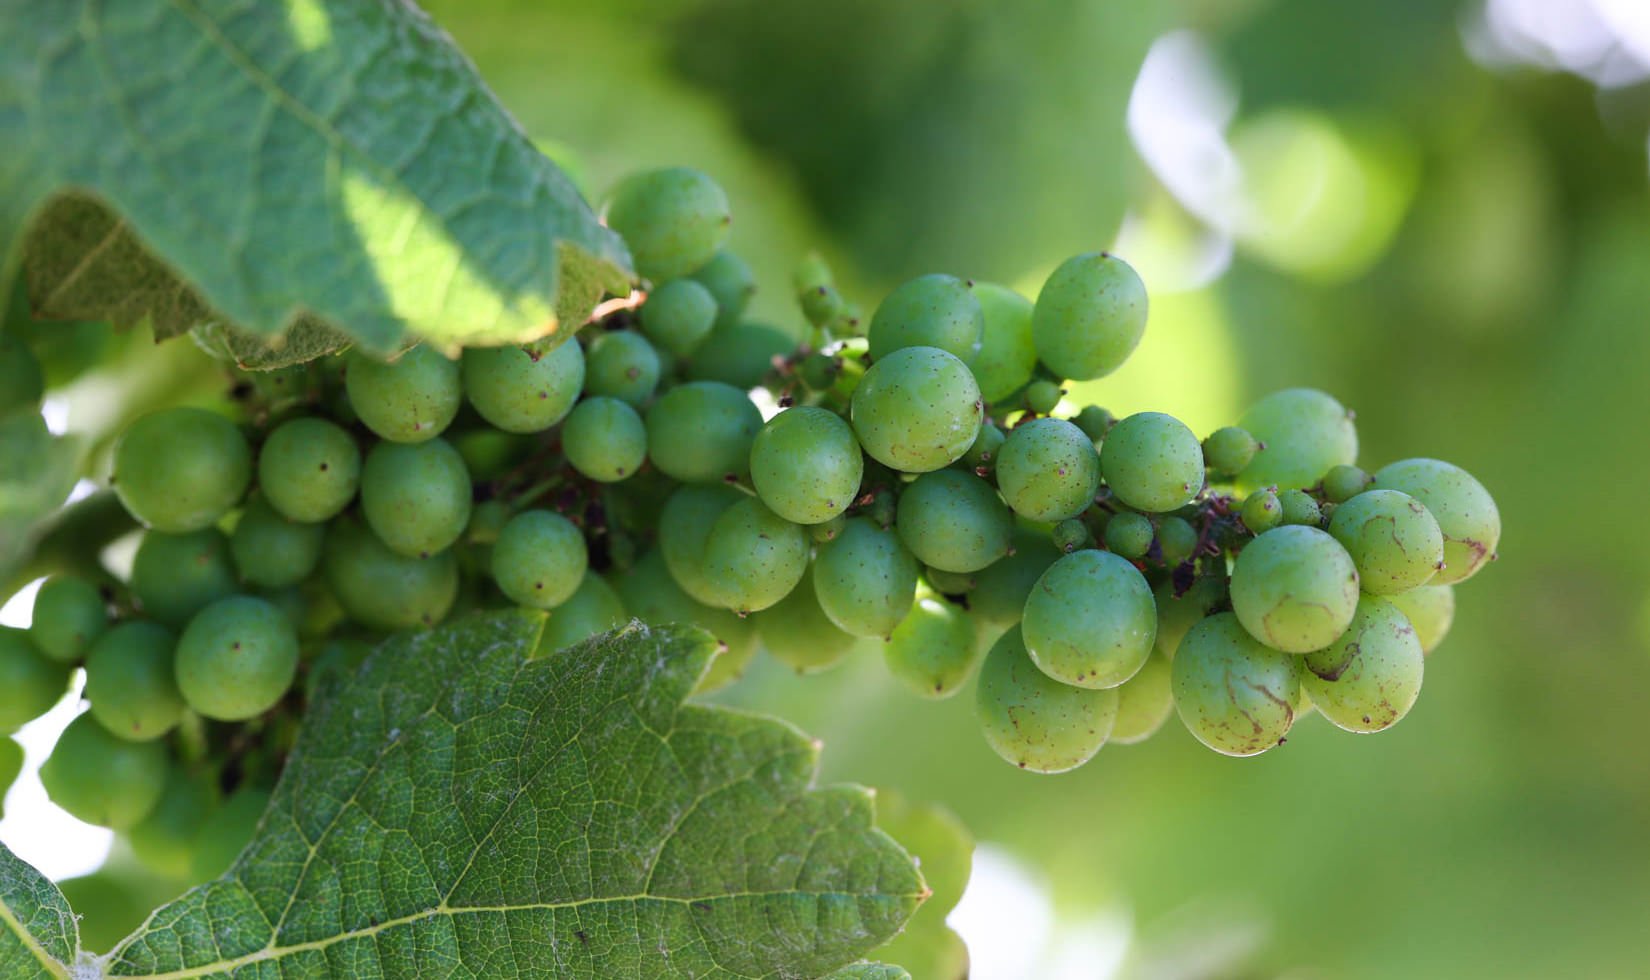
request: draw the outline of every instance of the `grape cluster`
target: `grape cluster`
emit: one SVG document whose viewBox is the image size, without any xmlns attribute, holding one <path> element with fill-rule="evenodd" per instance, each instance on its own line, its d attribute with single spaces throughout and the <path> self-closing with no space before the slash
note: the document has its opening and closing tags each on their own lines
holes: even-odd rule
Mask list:
<svg viewBox="0 0 1650 980">
<path fill-rule="evenodd" d="M 75 815 L 125 831 L 139 857 L 168 873 L 201 875 L 228 862 L 268 793 L 305 704 L 328 674 L 349 670 L 385 632 L 426 628 L 466 610 L 517 605 L 548 611 L 542 654 L 630 620 L 698 623 L 722 644 L 702 691 L 731 682 L 760 648 L 801 673 L 829 668 L 867 640 L 880 645 L 889 673 L 918 697 L 949 698 L 974 679 L 981 730 L 995 752 L 1022 769 L 1057 773 L 1083 764 L 1106 743 L 1144 741 L 1175 711 L 1198 739 L 1222 754 L 1251 755 L 1273 748 L 1311 706 L 1348 731 L 1379 731 L 1403 717 L 1418 695 L 1424 658 L 1450 627 L 1454 586 L 1494 557 L 1500 518 L 1483 486 L 1454 465 L 1420 458 L 1359 470 L 1353 416 L 1327 394 L 1303 389 L 1275 393 L 1203 440 L 1171 415 L 1068 407 L 1065 385 L 1114 372 L 1138 344 L 1148 319 L 1145 286 L 1123 259 L 1097 251 L 1060 264 L 1033 301 L 1006 287 L 936 273 L 900 285 L 865 319 L 816 256 L 801 262 L 794 282 L 805 338 L 743 316 L 756 283 L 728 245 L 727 196 L 704 174 L 680 168 L 642 173 L 615 189 L 605 220 L 626 239 L 649 291 L 606 301 L 574 337 L 448 354 L 419 345 L 386 362 L 355 351 L 272 372 L 233 374 L 239 417 L 192 407 L 167 408 L 134 421 L 114 449 L 113 492 L 144 529 L 127 577 L 56 576 L 39 591 L 31 630 L 0 632 L 0 727 L 13 728 L 48 708 L 80 665 L 90 710 L 70 726 L 41 774 L 51 796 Z"/>
</svg>

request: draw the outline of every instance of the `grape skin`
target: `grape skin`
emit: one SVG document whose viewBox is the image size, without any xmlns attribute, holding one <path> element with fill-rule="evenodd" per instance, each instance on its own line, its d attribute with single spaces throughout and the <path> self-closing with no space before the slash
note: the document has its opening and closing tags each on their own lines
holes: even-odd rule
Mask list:
<svg viewBox="0 0 1650 980">
<path fill-rule="evenodd" d="M 183 534 L 167 534 L 156 531 L 145 532 L 136 551 L 128 585 L 140 608 L 146 615 L 170 627 L 182 628 L 202 607 L 236 592 L 237 583 L 230 545 L 222 533 L 212 527 Z"/>
<path fill-rule="evenodd" d="M 353 351 L 348 356 L 345 378 L 346 390 L 350 406 L 362 423 L 383 439 L 400 443 L 420 443 L 439 436 L 453 421 L 463 400 L 464 392 L 460 366 L 429 346 L 419 346 L 407 351 L 393 362 L 383 362 Z"/>
<path fill-rule="evenodd" d="M 747 263 L 735 253 L 723 248 L 707 263 L 691 275 L 694 280 L 704 285 L 714 298 L 717 310 L 713 328 L 732 326 L 739 321 L 757 287 L 753 273 Z"/>
<path fill-rule="evenodd" d="M 1174 711 L 1171 662 L 1161 654 L 1155 652 L 1134 676 L 1116 689 L 1119 696 L 1118 714 L 1109 741 L 1116 744 L 1131 745 L 1145 741 L 1158 731 Z"/>
<path fill-rule="evenodd" d="M 583 641 L 597 634 L 618 628 L 627 621 L 625 608 L 618 594 L 602 576 L 593 572 L 587 572 L 572 596 L 551 613 L 537 648 L 537 655 L 550 654 Z"/>
<path fill-rule="evenodd" d="M 444 440 L 438 438 L 415 444 L 380 442 L 368 453 L 361 478 L 361 511 L 374 533 L 393 550 L 409 557 L 425 557 L 441 552 L 458 540 L 468 523 L 472 504 L 471 478 L 460 455 Z"/>
<path fill-rule="evenodd" d="M 178 407 L 147 414 L 130 425 L 121 436 L 114 452 L 113 482 L 117 496 L 128 511 L 147 526 L 167 533 L 184 533 L 207 528 L 232 509 L 244 493 L 251 479 L 252 461 L 249 444 L 234 423 L 217 414 L 197 408 Z"/>
<path fill-rule="evenodd" d="M 587 546 L 579 528 L 562 515 L 541 509 L 525 511 L 514 516 L 504 525 L 492 550 L 490 570 L 496 584 L 511 601 L 536 609 L 553 609 L 570 598 L 583 578 L 588 564 Z"/>
<path fill-rule="evenodd" d="M 570 411 L 585 383 L 586 361 L 581 345 L 571 337 L 544 351 L 539 344 L 528 348 L 517 346 L 466 349 L 462 359 L 462 385 L 469 402 L 488 424 L 507 433 L 528 434 L 543 431 L 560 422 Z"/>
<path fill-rule="evenodd" d="M 1426 584 L 1444 563 L 1444 539 L 1437 522 L 1420 502 L 1406 494 L 1390 490 L 1370 490 L 1353 497 L 1336 508 L 1327 531 L 1344 546 L 1357 567 L 1362 591 L 1376 595 L 1388 595 L 1405 592 Z"/>
<path fill-rule="evenodd" d="M 635 474 L 645 461 L 648 447 L 647 429 L 642 419 L 631 405 L 616 398 L 597 396 L 586 398 L 577 405 L 567 419 L 562 429 L 562 448 L 570 465 L 585 477 L 604 483 L 618 482 Z"/>
<path fill-rule="evenodd" d="M 982 309 L 984 327 L 981 345 L 970 366 L 985 401 L 994 403 L 1006 398 L 1025 385 L 1031 378 L 1036 367 L 1037 355 L 1032 335 L 1033 303 L 1022 295 L 1006 287 L 992 283 L 975 282 L 973 292 Z"/>
<path fill-rule="evenodd" d="M 982 305 L 973 293 L 971 284 L 946 274 L 930 274 L 907 281 L 890 292 L 876 310 L 867 331 L 870 355 L 874 361 L 905 347 L 931 347 L 947 351 L 966 363 L 971 363 L 981 350 L 985 321 Z"/>
<path fill-rule="evenodd" d="M 1404 593 L 1387 596 L 1388 600 L 1405 615 L 1414 629 L 1424 654 L 1429 654 L 1438 647 L 1447 635 L 1454 619 L 1455 603 L 1453 585 L 1428 584 Z"/>
<path fill-rule="evenodd" d="M 63 696 L 71 671 L 71 665 L 50 661 L 36 649 L 26 631 L 0 625 L 0 732 L 11 732 L 49 710 Z"/>
<path fill-rule="evenodd" d="M 292 685 L 298 664 L 298 641 L 293 627 L 272 604 L 254 597 L 236 596 L 214 602 L 195 616 L 183 632 L 175 651 L 175 669 L 178 688 L 187 704 L 200 715 L 217 720 L 238 721 L 254 717 L 274 706 Z"/>
<path fill-rule="evenodd" d="M 943 699 L 955 695 L 973 674 L 980 660 L 974 625 L 962 609 L 939 598 L 925 596 L 918 599 L 910 612 L 893 631 L 884 646 L 884 659 L 890 673 L 912 693 L 928 699 Z"/>
<path fill-rule="evenodd" d="M 673 579 L 694 601 L 713 606 L 718 605 L 718 591 L 704 570 L 704 556 L 712 527 L 723 512 L 742 498 L 740 492 L 720 484 L 700 486 L 689 485 L 678 488 L 666 501 L 660 512 L 658 537 L 659 549 Z"/>
<path fill-rule="evenodd" d="M 634 406 L 641 406 L 652 396 L 660 378 L 661 366 L 658 354 L 642 335 L 622 330 L 598 334 L 592 342 L 586 355 L 584 388 L 587 395 L 614 398 Z"/>
<path fill-rule="evenodd" d="M 313 523 L 329 520 L 343 510 L 354 497 L 358 489 L 361 466 L 361 454 L 353 439 L 339 426 L 319 418 L 298 418 L 283 423 L 272 431 L 261 448 L 258 461 L 258 478 L 260 490 L 271 506 L 290 520 Z"/>
<path fill-rule="evenodd" d="M 218 805 L 216 788 L 208 779 L 195 777 L 182 765 L 175 764 L 170 767 L 159 800 L 149 814 L 126 832 L 125 838 L 133 853 L 144 866 L 157 874 L 180 879 L 189 875 L 196 848 L 196 838 L 214 815 Z"/>
<path fill-rule="evenodd" d="M 1040 670 L 1027 655 L 1018 627 L 1012 627 L 997 640 L 982 665 L 976 691 L 976 712 L 986 741 L 999 756 L 1022 769 L 1048 774 L 1069 771 L 1087 762 L 1103 747 L 1115 725 L 1119 698 L 1116 689 L 1086 689 L 1059 683 Z"/>
<path fill-rule="evenodd" d="M 1036 666 L 1061 683 L 1092 689 L 1115 688 L 1138 672 L 1152 651 L 1156 636 L 1156 611 L 1150 587 L 1132 563 L 1112 553 L 1090 549 L 1073 553 L 1059 559 L 1043 573 L 1028 597 L 1021 625 L 1024 645 Z"/>
<path fill-rule="evenodd" d="M 1148 303 L 1144 285 L 1131 267 L 1117 257 L 1101 252 L 1077 255 L 1066 260 L 1047 278 L 1035 303 L 1032 323 L 1033 339 L 1039 359 L 1058 377 L 1077 381 L 1094 380 L 1115 371 L 1137 347 L 1146 326 Z"/>
<path fill-rule="evenodd" d="M 751 444 L 764 424 L 760 413 L 741 390 L 719 382 L 697 381 L 676 386 L 658 398 L 646 413 L 647 455 L 663 474 L 684 483 L 720 481 L 727 475 L 743 475 L 748 469 Z"/>
<path fill-rule="evenodd" d="M 630 569 L 618 575 L 612 583 L 624 608 L 632 615 L 649 624 L 690 623 L 708 630 L 724 647 L 713 660 L 694 691 L 701 694 L 720 689 L 739 677 L 758 649 L 756 617 L 742 618 L 731 611 L 706 605 L 683 591 L 672 576 L 662 551 L 655 549 L 641 556 Z M 789 598 L 773 609 L 782 608 Z"/>
<path fill-rule="evenodd" d="M 1231 574 L 1230 591 L 1234 612 L 1244 627 L 1259 641 L 1279 651 L 1301 654 L 1325 648 L 1344 633 L 1356 611 L 1360 582 L 1353 561 L 1335 539 L 1319 529 L 1288 524 L 1258 536 L 1239 553 Z"/>
<path fill-rule="evenodd" d="M 1232 756 L 1253 756 L 1279 746 L 1293 724 L 1300 690 L 1299 658 L 1270 649 L 1252 637 L 1231 613 L 1220 613 L 1203 619 L 1186 634 L 1172 663 L 1172 687 L 1177 710 L 1184 724 L 1200 742 L 1219 753 Z"/>
<path fill-rule="evenodd" d="M 1239 424 L 1264 446 L 1240 475 L 1239 486 L 1247 492 L 1272 485 L 1280 490 L 1301 489 L 1315 485 L 1335 465 L 1355 463 L 1359 442 L 1349 411 L 1331 396 L 1315 389 L 1296 388 L 1277 391 L 1259 400 L 1245 412 Z"/>
<path fill-rule="evenodd" d="M 669 167 L 631 175 L 614 188 L 603 214 L 608 226 L 622 236 L 631 253 L 638 274 L 656 284 L 687 275 L 709 263 L 725 241 L 731 226 L 730 206 L 725 192 L 705 173 L 686 167 Z"/>
<path fill-rule="evenodd" d="M 919 473 L 941 469 L 962 457 L 973 444 L 983 420 L 983 406 L 977 386 L 966 365 L 949 352 L 930 347 L 904 347 L 873 363 L 855 389 L 851 399 L 851 422 L 866 453 L 885 465 L 904 472 Z"/>
<path fill-rule="evenodd" d="M 1424 653 L 1415 631 L 1399 609 L 1381 597 L 1363 596 L 1348 631 L 1333 645 L 1305 656 L 1302 683 L 1316 709 L 1334 725 L 1348 731 L 1365 733 L 1382 731 L 1405 717 L 1419 696 L 1424 672 Z"/>
<path fill-rule="evenodd" d="M 887 637 L 909 612 L 914 601 L 919 565 L 893 529 L 883 529 L 867 518 L 850 518 L 838 538 L 820 547 L 814 565 L 815 594 L 823 611 L 837 627 L 856 637 Z"/>
<path fill-rule="evenodd" d="M 181 721 L 186 707 L 174 677 L 174 652 L 178 638 L 169 630 L 152 622 L 133 620 L 119 624 L 105 633 L 93 646 L 86 659 L 84 697 L 90 702 L 90 714 L 113 735 L 131 741 L 146 741 L 163 736 Z"/>
<path fill-rule="evenodd" d="M 729 326 L 716 328 L 687 361 L 687 373 L 692 379 L 722 383 L 743 391 L 756 387 L 774 370 L 774 359 L 789 357 L 798 347 L 797 341 L 791 334 L 777 327 L 758 322 L 746 321 Z"/>
<path fill-rule="evenodd" d="M 36 649 L 49 659 L 66 663 L 77 661 L 88 647 L 108 626 L 108 613 L 103 595 L 89 582 L 76 576 L 60 575 L 46 579 L 35 596 L 29 635 Z"/>
<path fill-rule="evenodd" d="M 1160 513 L 1174 510 L 1193 500 L 1203 487 L 1205 472 L 1202 447 L 1191 430 L 1178 420 L 1163 413 L 1143 412 L 1124 418 L 1111 428 L 1100 450 L 1100 466 L 1103 477 L 1115 496 L 1125 504 L 1137 510 Z"/>
<path fill-rule="evenodd" d="M 296 584 L 308 576 L 318 565 L 324 540 L 324 525 L 291 522 L 277 512 L 259 495 L 249 500 L 230 537 L 230 549 L 235 565 L 244 581 L 265 588 L 280 588 Z"/>
<path fill-rule="evenodd" d="M 650 341 L 678 356 L 688 356 L 699 347 L 715 326 L 718 318 L 718 303 L 710 288 L 695 279 L 677 279 L 665 284 L 651 293 L 639 312 L 642 329 Z"/>
<path fill-rule="evenodd" d="M 1091 440 L 1071 422 L 1050 418 L 1040 418 L 1019 425 L 1011 431 L 997 454 L 995 472 L 1004 497 L 1015 512 L 1031 520 L 1052 523 L 1081 515 L 1093 502 L 1101 479 L 1101 460 Z"/>
<path fill-rule="evenodd" d="M 946 572 L 967 573 L 984 569 L 1008 553 L 1014 525 L 1012 515 L 987 481 L 962 471 L 947 469 L 923 474 L 905 488 L 899 497 L 896 526 L 901 539 L 920 562 Z"/>
<path fill-rule="evenodd" d="M 323 574 L 336 600 L 350 619 L 373 630 L 392 631 L 436 624 L 446 616 L 459 592 L 459 562 L 450 550 L 428 558 L 407 557 L 391 550 L 371 533 L 351 520 L 339 520 L 330 524 L 323 552 Z"/>
<path fill-rule="evenodd" d="M 718 516 L 706 541 L 703 564 L 705 575 L 720 604 L 743 614 L 770 607 L 785 597 L 801 580 L 808 566 L 809 540 L 801 527 L 778 516 L 756 497 L 742 497 Z"/>
<path fill-rule="evenodd" d="M 140 822 L 157 804 L 169 770 L 167 750 L 160 741 L 132 742 L 114 737 L 89 714 L 82 714 L 68 724 L 39 773 L 50 800 L 80 820 L 122 831 Z"/>
<path fill-rule="evenodd" d="M 1013 553 L 977 573 L 975 590 L 970 594 L 970 612 L 983 622 L 999 629 L 1005 629 L 1021 621 L 1026 601 L 1039 578 L 1061 555 L 1047 536 L 1024 528 L 1015 528 L 1012 539 Z"/>
<path fill-rule="evenodd" d="M 1495 502 L 1482 484 L 1461 468 L 1439 460 L 1416 458 L 1389 464 L 1376 472 L 1372 487 L 1402 491 L 1417 499 L 1437 521 L 1444 538 L 1444 566 L 1431 581 L 1435 584 L 1451 584 L 1469 579 L 1495 556 L 1501 532 L 1501 519 Z"/>
<path fill-rule="evenodd" d="M 850 426 L 837 414 L 820 407 L 800 406 L 785 410 L 769 420 L 753 441 L 750 457 L 750 471 L 755 489 L 763 501 L 784 519 L 800 524 L 820 524 L 844 513 L 853 502 L 864 474 L 863 454 Z"/>
</svg>

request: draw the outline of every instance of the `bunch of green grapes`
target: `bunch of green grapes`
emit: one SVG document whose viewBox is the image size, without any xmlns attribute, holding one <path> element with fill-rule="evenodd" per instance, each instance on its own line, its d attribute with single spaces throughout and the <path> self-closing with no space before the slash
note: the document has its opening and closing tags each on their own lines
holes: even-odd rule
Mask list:
<svg viewBox="0 0 1650 980">
<path fill-rule="evenodd" d="M 1500 519 L 1485 489 L 1458 467 L 1421 458 L 1361 471 L 1351 414 L 1325 393 L 1292 389 L 1262 399 L 1235 425 L 1200 438 L 1173 416 L 1149 412 L 1118 419 L 1099 406 L 1067 406 L 1064 383 L 1102 378 L 1126 361 L 1147 325 L 1146 289 L 1128 263 L 1103 251 L 1075 256 L 1056 268 L 1034 301 L 1004 287 L 935 273 L 900 285 L 867 318 L 842 295 L 823 261 L 804 259 L 793 283 L 805 326 L 794 332 L 746 319 L 752 272 L 730 248 L 727 196 L 704 174 L 680 168 L 638 174 L 615 189 L 604 218 L 629 244 L 646 291 L 603 302 L 590 322 L 532 344 L 448 351 L 418 345 L 386 361 L 353 351 L 274 372 L 234 375 L 238 415 L 177 406 L 135 420 L 114 448 L 113 493 L 143 528 L 129 575 L 53 578 L 40 591 L 30 631 L 0 633 L 1 723 L 16 727 L 57 701 L 73 668 L 84 667 L 89 711 L 70 726 L 42 773 L 50 796 L 78 817 L 122 830 L 139 856 L 167 873 L 194 875 L 224 864 L 250 824 L 232 819 L 266 798 L 306 703 L 332 676 L 351 671 L 386 633 L 427 628 L 468 611 L 519 605 L 546 612 L 544 655 L 634 619 L 698 624 L 721 644 L 700 690 L 731 683 L 761 649 L 800 672 L 821 671 L 868 647 L 879 649 L 891 675 L 919 698 L 948 698 L 974 683 L 982 734 L 997 754 L 1022 769 L 1057 773 L 1085 763 L 1107 742 L 1142 742 L 1176 712 L 1197 738 L 1220 753 L 1250 756 L 1279 745 L 1308 705 L 1345 730 L 1379 731 L 1414 704 L 1424 659 L 1450 626 L 1454 586 L 1494 557 Z"/>
</svg>

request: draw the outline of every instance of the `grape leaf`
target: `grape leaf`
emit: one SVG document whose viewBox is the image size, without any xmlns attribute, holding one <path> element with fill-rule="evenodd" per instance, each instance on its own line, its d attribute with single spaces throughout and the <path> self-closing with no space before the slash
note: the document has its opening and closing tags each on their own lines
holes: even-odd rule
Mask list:
<svg viewBox="0 0 1650 980">
<path fill-rule="evenodd" d="M 911 974 L 899 967 L 878 963 L 858 963 L 843 968 L 830 974 L 825 980 L 911 980 Z"/>
<path fill-rule="evenodd" d="M 252 4 L 205 0 L 135 0 L 120 4 L 0 0 L 0 252 L 25 227 L 24 261 L 34 307 L 42 316 L 151 323 L 160 338 L 216 322 L 272 341 L 306 315 L 379 352 L 390 352 L 411 336 L 447 346 L 571 334 L 605 290 L 624 292 L 633 275 L 619 238 L 602 226 L 569 179 L 533 147 L 454 44 L 412 4 L 365 0 L 305 0 Z"/>
<path fill-rule="evenodd" d="M 514 611 L 474 616 L 434 631 L 392 638 L 347 683 L 331 685 L 312 710 L 254 840 L 227 874 L 162 908 L 103 962 L 109 976 L 293 976 L 818 977 L 855 961 L 896 932 L 921 901 L 926 889 L 909 856 L 873 825 L 870 794 L 855 787 L 810 788 L 818 746 L 782 722 L 682 702 L 706 668 L 715 643 L 698 629 L 639 625 L 531 660 L 544 620 L 541 614 Z"/>
<path fill-rule="evenodd" d="M 0 959 L 0 975 L 13 980 L 32 980 L 36 978 L 70 978 L 70 965 L 76 962 L 77 930 L 75 918 L 59 889 L 33 868 L 0 846 Z"/>
</svg>

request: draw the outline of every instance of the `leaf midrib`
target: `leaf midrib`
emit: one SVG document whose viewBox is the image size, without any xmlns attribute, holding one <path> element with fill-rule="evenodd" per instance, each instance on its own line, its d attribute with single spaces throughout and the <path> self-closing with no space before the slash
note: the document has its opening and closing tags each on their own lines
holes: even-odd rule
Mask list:
<svg viewBox="0 0 1650 980">
<path fill-rule="evenodd" d="M 54 958 L 47 952 L 30 931 L 24 928 L 7 903 L 0 902 L 0 921 L 22 940 L 23 944 L 35 958 L 53 976 L 69 980 L 68 967 Z"/>
</svg>

